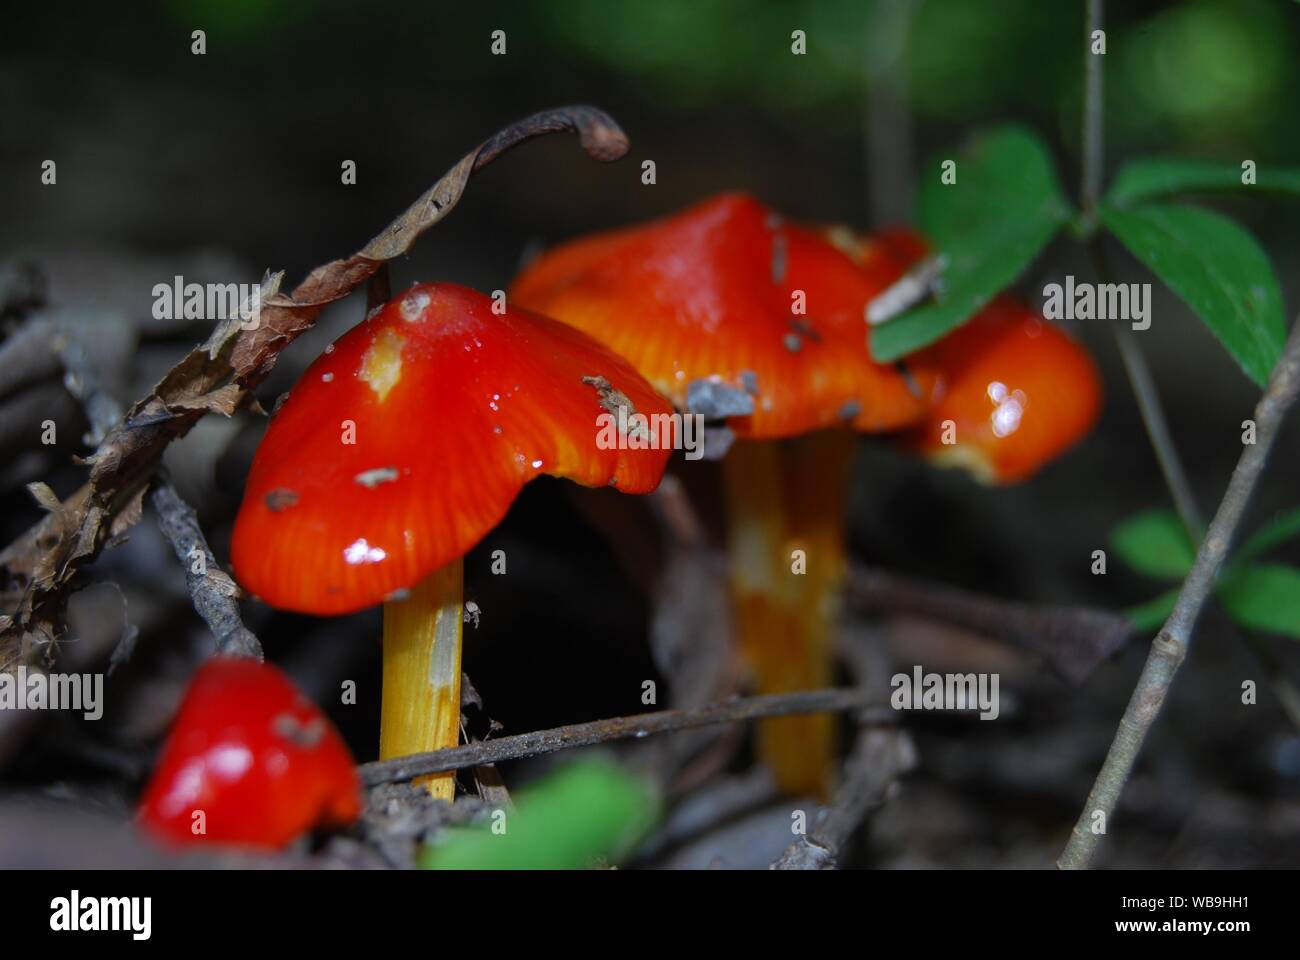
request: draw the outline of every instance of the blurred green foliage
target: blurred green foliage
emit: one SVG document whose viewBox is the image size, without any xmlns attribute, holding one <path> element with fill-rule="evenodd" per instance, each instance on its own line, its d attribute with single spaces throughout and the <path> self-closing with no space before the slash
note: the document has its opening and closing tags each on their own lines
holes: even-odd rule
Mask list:
<svg viewBox="0 0 1300 960">
<path fill-rule="evenodd" d="M 1300 508 L 1282 512 L 1259 529 L 1238 548 L 1219 576 L 1215 593 L 1230 617 L 1243 627 L 1300 639 L 1300 569 L 1286 564 L 1253 562 L 1260 556 L 1300 536 Z M 1127 566 L 1149 578 L 1170 581 L 1184 579 L 1193 567 L 1196 549 L 1176 513 L 1166 508 L 1154 508 L 1131 515 L 1111 530 L 1111 547 Z M 1137 630 L 1147 632 L 1158 630 L 1172 612 L 1180 590 L 1175 588 L 1124 612 Z"/>
<path fill-rule="evenodd" d="M 457 5 L 453 15 L 441 5 L 325 2 L 317 0 L 168 0 L 164 7 L 175 28 L 201 25 L 244 46 L 250 63 L 267 56 L 279 45 L 327 39 L 362 49 L 376 45 L 398 57 L 434 58 L 484 82 L 527 82 L 549 73 L 583 72 L 608 75 L 660 109 L 692 111 L 733 103 L 813 123 L 861 103 L 871 58 L 900 51 L 908 68 L 911 107 L 920 122 L 979 122 L 1010 116 L 1038 125 L 1057 125 L 1068 145 L 1076 139 L 1083 2 L 1028 0 L 558 0 Z M 1185 2 L 1139 2 L 1108 5 L 1107 112 L 1113 146 L 1121 152 L 1161 149 L 1193 153 L 1247 143 L 1270 159 L 1294 153 L 1300 137 L 1294 118 L 1293 94 L 1300 79 L 1300 6 L 1289 0 L 1192 0 Z M 900 5 L 912 13 L 901 51 L 881 32 Z M 506 29 L 510 44 L 507 58 L 483 57 L 491 29 Z M 801 28 L 808 37 L 806 56 L 790 56 L 790 33 Z M 484 38 L 480 46 L 467 41 L 477 33 Z"/>
<path fill-rule="evenodd" d="M 658 815 L 658 801 L 650 785 L 607 760 L 569 763 L 517 794 L 515 811 L 495 811 L 491 825 L 448 831 L 442 842 L 428 848 L 420 860 L 424 869 L 576 869 L 617 862 L 643 837 Z"/>
</svg>

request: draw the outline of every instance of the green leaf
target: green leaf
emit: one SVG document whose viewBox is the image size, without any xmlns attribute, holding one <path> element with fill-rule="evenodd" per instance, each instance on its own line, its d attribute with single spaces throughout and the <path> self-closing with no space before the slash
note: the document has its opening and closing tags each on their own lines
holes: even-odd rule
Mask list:
<svg viewBox="0 0 1300 960">
<path fill-rule="evenodd" d="M 1133 625 L 1135 630 L 1141 633 L 1153 632 L 1161 628 L 1172 612 L 1180 592 L 1180 588 L 1174 588 L 1140 605 L 1126 609 L 1123 613 Z"/>
<path fill-rule="evenodd" d="M 494 832 L 492 825 L 446 831 L 446 839 L 424 850 L 419 865 L 426 869 L 582 869 L 600 861 L 615 862 L 627 853 L 652 825 L 658 814 L 657 796 L 648 784 L 607 761 L 571 763 L 518 794 L 514 811 L 504 812 Z"/>
<path fill-rule="evenodd" d="M 1300 639 L 1300 569 L 1282 564 L 1262 564 L 1239 571 L 1220 583 L 1217 593 L 1220 601 L 1234 621 L 1245 627 Z"/>
<path fill-rule="evenodd" d="M 1111 546 L 1124 562 L 1136 571 L 1152 578 L 1173 580 L 1184 578 L 1194 564 L 1195 550 L 1178 515 L 1168 509 L 1153 509 L 1132 515 L 1114 527 L 1111 532 Z"/>
<path fill-rule="evenodd" d="M 935 161 L 918 197 L 918 222 L 946 263 L 941 290 L 933 303 L 923 304 L 872 330 L 869 340 L 873 357 L 880 362 L 890 362 L 934 341 L 970 318 L 1021 275 L 1073 213 L 1062 193 L 1047 149 L 1036 135 L 1020 127 L 1002 127 L 981 136 L 957 159 L 956 182 L 945 186 L 940 179 L 940 161 Z"/>
<path fill-rule="evenodd" d="M 1130 206 L 1138 202 L 1180 193 L 1232 190 L 1282 192 L 1300 196 L 1300 168 L 1262 165 L 1257 168 L 1257 183 L 1242 184 L 1242 169 L 1240 163 L 1190 159 L 1143 158 L 1130 162 L 1121 168 L 1105 198 L 1107 202 L 1119 206 Z"/>
<path fill-rule="evenodd" d="M 957 157 L 945 156 L 934 159 L 918 195 L 917 206 L 918 226 L 940 250 L 968 235 L 1000 220 L 1012 220 L 1031 215 L 1045 205 L 1065 209 L 1069 207 L 1062 194 L 1048 150 L 1042 140 L 1029 129 L 1016 125 L 1009 125 L 982 132 Z M 956 183 L 946 185 L 940 180 L 941 164 L 945 159 L 956 159 Z"/>
<path fill-rule="evenodd" d="M 1267 524 L 1255 532 L 1237 551 L 1233 559 L 1234 564 L 1244 564 L 1258 557 L 1291 539 L 1300 536 L 1300 508 L 1294 508 L 1276 516 Z"/>
<path fill-rule="evenodd" d="M 1157 204 L 1127 210 L 1107 204 L 1101 208 L 1101 219 L 1117 238 L 1203 320 L 1242 368 L 1260 387 L 1264 385 L 1283 348 L 1286 331 L 1279 284 L 1266 254 L 1250 234 L 1227 218 L 1200 208 Z"/>
</svg>

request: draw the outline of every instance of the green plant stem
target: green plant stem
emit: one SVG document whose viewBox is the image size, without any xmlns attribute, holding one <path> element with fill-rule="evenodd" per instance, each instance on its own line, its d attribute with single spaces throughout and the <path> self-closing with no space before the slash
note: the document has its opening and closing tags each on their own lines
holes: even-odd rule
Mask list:
<svg viewBox="0 0 1300 960">
<path fill-rule="evenodd" d="M 1090 233 L 1095 228 L 1097 203 L 1100 196 L 1104 169 L 1104 126 L 1103 121 L 1104 105 L 1102 64 L 1101 57 L 1091 52 L 1092 36 L 1095 31 L 1102 29 L 1103 15 L 1103 0 L 1087 0 L 1085 19 L 1084 54 L 1085 79 L 1082 148 L 1083 159 L 1081 176 L 1080 197 L 1085 231 Z"/>
<path fill-rule="evenodd" d="M 1166 485 L 1174 502 L 1175 508 L 1191 541 L 1198 542 L 1204 529 L 1204 522 L 1185 469 L 1170 432 L 1167 418 L 1146 358 L 1131 329 L 1120 319 L 1110 325 L 1143 423 Z M 1098 278 L 1103 283 L 1111 283 L 1111 275 L 1100 238 L 1096 237 L 1088 245 Z"/>
</svg>

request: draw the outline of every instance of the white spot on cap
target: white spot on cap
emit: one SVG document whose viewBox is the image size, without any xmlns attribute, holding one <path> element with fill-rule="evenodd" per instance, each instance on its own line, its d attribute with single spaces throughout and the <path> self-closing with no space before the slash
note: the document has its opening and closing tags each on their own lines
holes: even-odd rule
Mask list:
<svg viewBox="0 0 1300 960">
<path fill-rule="evenodd" d="M 322 382 L 328 383 L 333 381 L 334 375 L 331 371 L 326 373 L 322 374 L 321 378 Z"/>
<path fill-rule="evenodd" d="M 399 307 L 402 318 L 408 322 L 417 322 L 422 320 L 425 311 L 431 302 L 429 294 L 423 290 L 416 290 L 403 297 Z"/>
<path fill-rule="evenodd" d="M 209 769 L 219 780 L 232 781 L 243 775 L 253 765 L 253 758 L 250 750 L 244 746 L 228 744 L 223 744 L 206 753 L 206 761 Z"/>
<path fill-rule="evenodd" d="M 381 548 L 370 546 L 365 538 L 360 538 L 344 549 L 344 557 L 347 563 L 354 565 L 359 565 L 379 562 L 384 560 L 388 554 Z"/>
<path fill-rule="evenodd" d="M 354 478 L 355 482 L 369 489 L 373 489 L 383 483 L 396 481 L 399 477 L 399 471 L 393 467 L 382 467 L 373 469 L 357 474 Z"/>
</svg>

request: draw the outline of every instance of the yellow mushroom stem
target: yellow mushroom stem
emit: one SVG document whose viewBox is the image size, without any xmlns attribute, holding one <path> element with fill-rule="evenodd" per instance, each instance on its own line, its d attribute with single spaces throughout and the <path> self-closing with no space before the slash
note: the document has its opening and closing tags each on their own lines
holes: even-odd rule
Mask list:
<svg viewBox="0 0 1300 960">
<path fill-rule="evenodd" d="M 835 641 L 846 569 L 844 527 L 848 475 L 853 451 L 853 434 L 834 430 L 788 441 L 737 441 L 724 462 L 732 597 L 739 649 L 752 672 L 758 693 L 780 693 L 821 688 L 831 684 Z M 788 794 L 829 795 L 837 739 L 833 716 L 823 714 L 767 719 L 758 724 L 758 756 L 772 768 L 778 787 Z"/>
<path fill-rule="evenodd" d="M 459 558 L 433 573 L 411 590 L 405 598 L 387 601 L 384 606 L 383 637 L 383 674 L 380 743 L 380 760 L 457 746 L 460 727 L 461 652 L 463 621 L 463 563 Z M 417 778 L 415 782 L 425 787 L 437 799 L 453 800 L 456 774 L 449 772 Z"/>
</svg>

